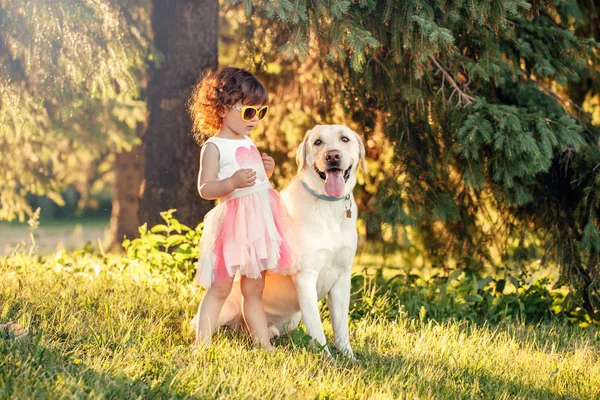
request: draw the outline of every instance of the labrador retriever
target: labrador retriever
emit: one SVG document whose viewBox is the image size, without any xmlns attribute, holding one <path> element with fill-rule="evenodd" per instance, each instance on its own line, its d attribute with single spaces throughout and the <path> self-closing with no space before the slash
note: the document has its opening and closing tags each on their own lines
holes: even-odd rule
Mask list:
<svg viewBox="0 0 600 400">
<path fill-rule="evenodd" d="M 289 276 L 270 274 L 266 276 L 263 302 L 270 330 L 273 336 L 283 335 L 296 329 L 302 317 L 307 333 L 329 353 L 317 303 L 327 295 L 336 348 L 349 358 L 354 358 L 349 336 L 348 319 L 350 295 L 351 271 L 357 247 L 358 236 L 356 228 L 357 210 L 352 191 L 356 183 L 358 166 L 365 170 L 365 150 L 361 137 L 344 125 L 318 125 L 306 133 L 303 141 L 297 151 L 298 173 L 287 188 L 281 193 L 292 219 L 296 242 L 301 251 L 300 271 L 297 275 Z M 219 316 L 219 326 L 241 327 L 241 293 L 239 284 L 235 284 Z"/>
</svg>

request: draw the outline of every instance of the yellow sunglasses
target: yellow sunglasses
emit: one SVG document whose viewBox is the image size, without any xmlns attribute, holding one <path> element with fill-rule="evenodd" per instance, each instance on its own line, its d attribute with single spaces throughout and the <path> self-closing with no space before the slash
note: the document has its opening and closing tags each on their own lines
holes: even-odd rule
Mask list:
<svg viewBox="0 0 600 400">
<path fill-rule="evenodd" d="M 251 121 L 258 114 L 258 120 L 262 120 L 266 115 L 268 110 L 268 106 L 263 106 L 259 108 L 252 106 L 242 106 L 230 105 L 229 108 L 237 110 L 241 112 L 241 116 L 244 121 Z"/>
</svg>

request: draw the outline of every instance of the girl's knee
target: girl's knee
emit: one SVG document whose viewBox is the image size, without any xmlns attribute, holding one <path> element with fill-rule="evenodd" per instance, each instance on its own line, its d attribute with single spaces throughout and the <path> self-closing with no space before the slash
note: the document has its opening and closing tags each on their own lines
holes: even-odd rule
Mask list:
<svg viewBox="0 0 600 400">
<path fill-rule="evenodd" d="M 264 277 L 256 279 L 247 278 L 243 277 L 241 281 L 241 287 L 242 295 L 246 297 L 253 296 L 262 296 L 263 288 L 264 290 L 265 281 Z"/>
<path fill-rule="evenodd" d="M 222 300 L 227 298 L 231 291 L 233 283 L 233 281 L 219 281 L 221 282 L 216 282 L 208 289 L 207 294 L 208 295 Z"/>
</svg>

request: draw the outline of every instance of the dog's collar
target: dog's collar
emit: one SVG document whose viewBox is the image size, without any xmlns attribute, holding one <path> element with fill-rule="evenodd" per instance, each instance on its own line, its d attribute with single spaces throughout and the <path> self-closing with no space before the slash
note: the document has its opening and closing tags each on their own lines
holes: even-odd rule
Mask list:
<svg viewBox="0 0 600 400">
<path fill-rule="evenodd" d="M 314 196 L 320 199 L 328 201 L 332 201 L 349 200 L 350 198 L 350 193 L 349 193 L 345 196 L 339 197 L 339 198 L 322 195 L 317 193 L 313 190 L 303 181 L 301 181 L 303 185 L 307 190 L 310 193 Z"/>
</svg>

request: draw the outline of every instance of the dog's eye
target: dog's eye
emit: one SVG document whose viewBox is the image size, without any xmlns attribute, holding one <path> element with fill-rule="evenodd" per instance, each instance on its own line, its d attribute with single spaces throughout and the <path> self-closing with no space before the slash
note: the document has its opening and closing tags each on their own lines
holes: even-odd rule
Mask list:
<svg viewBox="0 0 600 400">
<path fill-rule="evenodd" d="M 322 143 L 323 142 L 319 139 L 317 139 L 314 143 L 315 146 L 320 146 Z"/>
<path fill-rule="evenodd" d="M 347 137 L 343 136 L 342 135 L 341 140 L 346 143 L 350 141 L 351 140 Z"/>
</svg>

